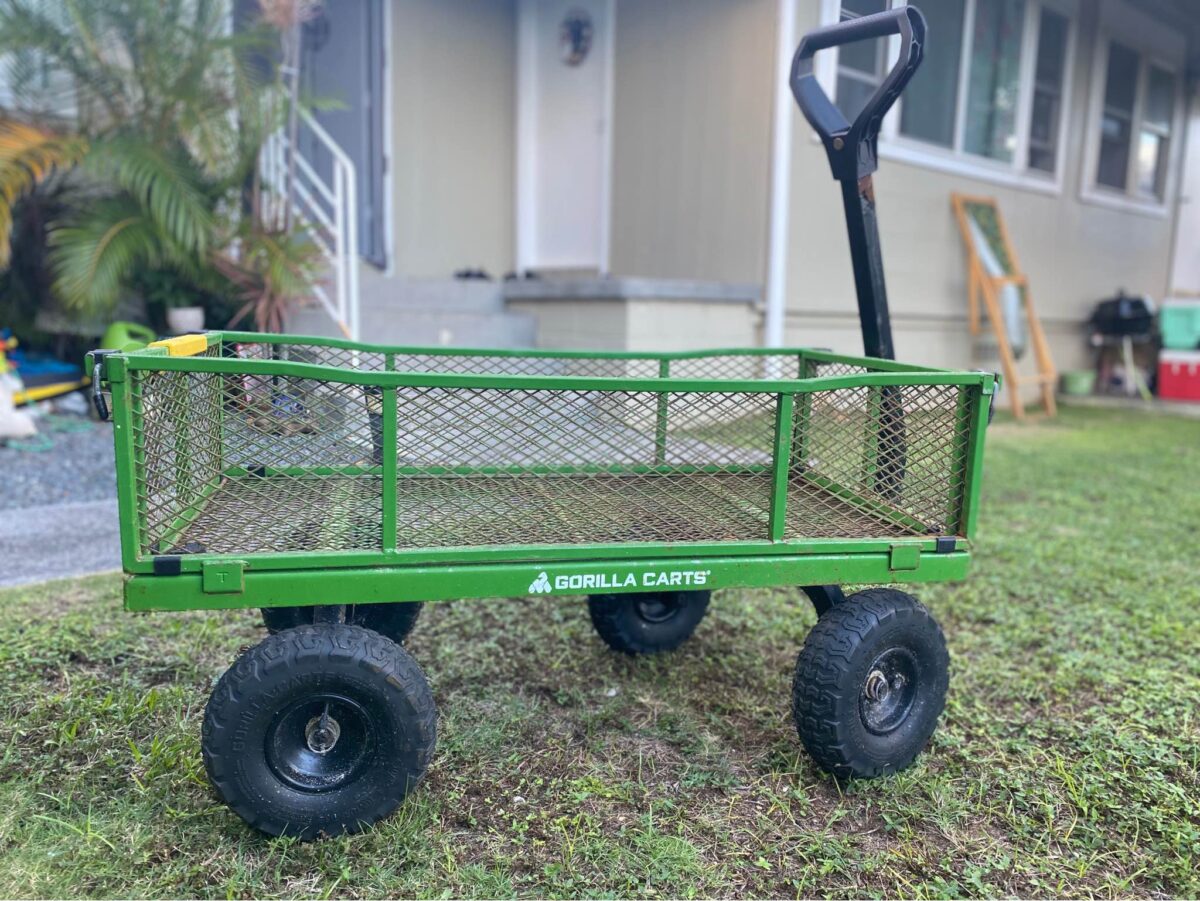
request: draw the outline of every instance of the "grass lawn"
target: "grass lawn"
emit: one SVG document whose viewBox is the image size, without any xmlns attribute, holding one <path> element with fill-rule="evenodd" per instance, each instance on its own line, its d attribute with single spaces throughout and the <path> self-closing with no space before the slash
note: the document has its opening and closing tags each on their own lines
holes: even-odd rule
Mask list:
<svg viewBox="0 0 1200 901">
<path fill-rule="evenodd" d="M 626 660 L 601 645 L 578 601 L 513 599 L 428 606 L 409 646 L 430 677 L 441 712 L 439 749 L 428 778 L 399 813 L 365 835 L 304 845 L 259 837 L 216 802 L 205 780 L 198 747 L 199 722 L 210 686 L 239 650 L 262 636 L 255 614 L 125 615 L 116 575 L 0 592 L 8 628 L 0 656 L 0 896 L 16 896 L 737 896 L 1198 896 L 1200 890 L 1200 421 L 1119 412 L 1070 410 L 1054 423 L 1023 427 L 998 421 L 991 433 L 977 563 L 968 582 L 918 590 L 946 629 L 954 666 L 948 706 L 930 748 L 914 767 L 893 779 L 841 786 L 817 770 L 799 745 L 787 711 L 793 660 L 815 615 L 797 590 L 720 592 L 692 643 L 661 659 Z"/>
</svg>

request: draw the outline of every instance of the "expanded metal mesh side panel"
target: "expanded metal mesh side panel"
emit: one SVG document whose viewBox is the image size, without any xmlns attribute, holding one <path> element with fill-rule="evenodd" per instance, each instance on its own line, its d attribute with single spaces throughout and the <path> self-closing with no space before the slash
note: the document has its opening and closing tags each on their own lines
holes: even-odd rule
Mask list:
<svg viewBox="0 0 1200 901">
<path fill-rule="evenodd" d="M 328 366 L 354 370 L 381 371 L 385 369 L 385 353 L 319 345 L 295 343 L 247 342 L 224 342 L 221 355 L 230 358 L 257 360 L 276 360 Z"/>
<path fill-rule="evenodd" d="M 196 373 L 140 372 L 136 381 L 142 414 L 135 418 L 135 437 L 143 450 L 137 486 L 144 524 L 141 553 L 246 553 L 380 550 L 382 537 L 382 484 L 379 465 L 381 394 L 378 389 L 290 377 Z"/>
<path fill-rule="evenodd" d="M 403 389 L 398 396 L 398 542 L 401 547 L 424 547 L 761 539 L 767 534 L 774 396 L 765 394 L 491 390 L 432 389 Z"/>
<path fill-rule="evenodd" d="M 958 386 L 922 385 L 851 388 L 817 392 L 797 398 L 785 536 L 790 537 L 867 537 L 942 534 L 957 526 L 964 482 L 966 425 L 959 406 L 964 400 Z"/>
<path fill-rule="evenodd" d="M 286 376 L 235 375 L 226 377 L 227 404 L 223 432 L 226 467 L 241 467 L 251 471 L 315 470 L 332 467 L 359 468 L 379 465 L 381 392 L 378 388 Z"/>
<path fill-rule="evenodd" d="M 196 513 L 220 482 L 223 456 L 220 427 L 222 400 L 222 376 L 210 373 L 144 371 L 130 371 L 132 407 L 132 438 L 136 471 L 134 489 L 138 523 L 138 543 L 140 553 L 165 553 L 176 544 L 187 517 Z"/>
<path fill-rule="evenodd" d="M 510 375 L 537 375 L 653 379 L 662 376 L 662 361 L 656 357 L 572 357 L 397 354 L 394 358 L 396 371 L 413 371 Z M 716 354 L 708 356 L 671 359 L 666 360 L 667 372 L 670 378 L 729 380 L 794 379 L 800 377 L 799 357 L 795 354 L 762 355 L 750 354 Z"/>
<path fill-rule="evenodd" d="M 649 379 L 658 378 L 663 373 L 659 357 L 554 356 L 530 355 L 396 352 L 392 354 L 392 368 L 399 372 L 415 372 L 496 375 L 561 376 Z M 669 359 L 669 377 L 688 379 L 746 380 L 801 378 L 800 357 L 793 353 L 761 355 L 732 353 Z M 369 371 L 384 371 L 387 367 L 387 353 L 297 343 L 231 342 L 224 344 L 221 354 L 230 358 L 290 361 Z M 838 374 L 836 367 L 826 374 Z"/>
<path fill-rule="evenodd" d="M 445 354 L 397 353 L 394 358 L 395 371 L 495 375 L 564 376 L 618 378 L 657 378 L 659 374 L 659 361 L 654 358 L 633 358 L 479 355 L 467 354 L 457 355 Z"/>
<path fill-rule="evenodd" d="M 230 554 L 358 551 L 381 551 L 381 507 L 382 479 L 377 475 L 348 476 L 335 474 L 296 476 L 273 474 L 262 477 L 226 478 L 186 531 L 178 553 L 199 552 Z"/>
<path fill-rule="evenodd" d="M 669 374 L 670 378 L 737 380 L 785 379 L 790 380 L 800 378 L 800 357 L 795 354 L 715 354 L 703 356 L 673 359 L 669 361 Z"/>
<path fill-rule="evenodd" d="M 839 362 L 827 362 L 815 360 L 808 360 L 805 371 L 799 376 L 803 378 L 813 378 L 865 374 L 872 371 L 863 366 Z"/>
<path fill-rule="evenodd" d="M 779 395 L 765 392 L 402 387 L 391 390 L 285 375 L 130 370 L 139 554 L 378 552 L 384 551 L 384 461 L 396 453 L 396 546 L 401 549 L 764 540 L 769 539 Z M 889 385 L 795 394 L 784 524 L 784 538 L 875 538 L 954 533 L 960 526 L 970 423 L 969 389 L 942 385 Z M 383 444 L 384 401 L 395 393 L 395 448 Z M 853 373 L 861 368 L 808 362 L 809 376 Z M 783 365 L 790 354 L 777 359 L 736 358 L 763 367 Z M 212 346 L 208 356 L 230 351 Z"/>
</svg>

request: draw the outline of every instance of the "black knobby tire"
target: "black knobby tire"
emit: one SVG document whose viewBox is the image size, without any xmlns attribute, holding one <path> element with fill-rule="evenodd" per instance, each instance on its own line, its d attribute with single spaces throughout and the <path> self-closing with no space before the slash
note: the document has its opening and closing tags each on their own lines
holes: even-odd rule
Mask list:
<svg viewBox="0 0 1200 901">
<path fill-rule="evenodd" d="M 398 602 L 392 603 L 365 604 L 346 606 L 346 622 L 372 630 L 398 643 L 402 643 L 413 631 L 423 606 L 422 602 Z M 311 625 L 314 621 L 314 607 L 275 607 L 261 609 L 263 622 L 269 633 L 273 634 L 302 625 Z"/>
<path fill-rule="evenodd" d="M 613 649 L 629 654 L 652 654 L 677 648 L 691 636 L 705 615 L 711 594 L 708 590 L 646 593 L 593 595 L 588 598 L 589 615 L 599 636 Z"/>
<path fill-rule="evenodd" d="M 319 836 L 357 832 L 391 813 L 422 778 L 432 757 L 436 739 L 436 709 L 428 683 L 414 660 L 396 643 L 362 627 L 343 624 L 304 625 L 275 634 L 244 653 L 220 679 L 208 703 L 202 728 L 202 753 L 207 773 L 221 799 L 254 828 L 272 835 L 287 835 L 309 840 Z"/>
<path fill-rule="evenodd" d="M 898 771 L 911 764 L 930 739 L 944 705 L 949 676 L 949 657 L 941 628 L 922 604 L 908 594 L 892 589 L 869 589 L 856 593 L 827 611 L 811 631 L 797 659 L 792 694 L 793 719 L 802 742 L 819 765 L 836 776 L 870 778 Z"/>
</svg>

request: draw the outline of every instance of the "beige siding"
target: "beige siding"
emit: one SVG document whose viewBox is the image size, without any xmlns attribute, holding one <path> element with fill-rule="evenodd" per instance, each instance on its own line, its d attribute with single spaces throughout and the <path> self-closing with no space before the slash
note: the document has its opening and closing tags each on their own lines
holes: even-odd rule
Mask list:
<svg viewBox="0 0 1200 901">
<path fill-rule="evenodd" d="M 512 0 L 388 0 L 393 6 L 393 40 L 390 49 L 394 153 L 393 162 L 396 271 L 414 277 L 446 277 L 462 266 L 482 266 L 498 276 L 512 267 L 514 254 L 515 4 Z"/>
<path fill-rule="evenodd" d="M 617 0 L 614 73 L 611 271 L 618 275 L 762 283 L 765 269 L 777 0 Z M 1080 199 L 1092 58 L 1098 5 L 1085 0 L 1077 37 L 1061 193 L 1045 194 L 884 159 L 876 183 L 898 352 L 902 357 L 965 368 L 991 365 L 966 332 L 965 260 L 949 203 L 953 190 L 996 197 L 1010 228 L 1061 369 L 1089 364 L 1081 326 L 1094 302 L 1120 288 L 1162 296 L 1171 265 L 1172 220 L 1098 206 Z M 515 14 L 514 0 L 396 0 L 392 62 L 397 270 L 408 276 L 445 276 L 462 265 L 480 265 L 498 274 L 512 267 L 514 246 Z M 854 351 L 860 348 L 854 295 L 839 195 L 819 145 L 797 113 L 795 121 L 790 212 L 787 341 Z M 820 0 L 797 0 L 799 32 L 818 25 Z"/>
<path fill-rule="evenodd" d="M 628 305 L 620 300 L 605 301 L 571 299 L 557 300 L 509 300 L 508 309 L 536 317 L 537 321 L 536 346 L 542 348 L 567 348 L 591 350 L 627 350 L 629 312 Z"/>
<path fill-rule="evenodd" d="M 979 368 L 994 362 L 977 350 L 967 331 L 966 273 L 962 244 L 951 212 L 950 195 L 953 191 L 995 197 L 1006 220 L 1060 369 L 1091 365 L 1081 326 L 1094 302 L 1122 288 L 1161 297 L 1167 286 L 1172 234 L 1171 219 L 1113 210 L 1080 200 L 1080 185 L 1093 37 L 1096 25 L 1093 6 L 1085 3 L 1074 69 L 1062 194 L 1047 195 L 884 159 L 875 180 L 891 306 L 899 357 L 941 365 Z M 848 351 L 860 350 L 854 293 L 839 192 L 830 175 L 823 150 L 804 121 L 797 115 L 793 159 L 787 333 L 788 343 L 818 343 Z M 819 0 L 800 0 L 800 29 L 817 25 Z"/>
<path fill-rule="evenodd" d="M 765 257 L 775 3 L 768 0 L 618 0 L 616 14 L 611 269 L 617 275 L 761 282 Z"/>
<path fill-rule="evenodd" d="M 655 352 L 746 346 L 756 344 L 755 321 L 750 301 L 721 303 L 640 297 L 626 299 L 602 300 L 570 298 L 516 299 L 509 301 L 508 309 L 534 316 L 537 321 L 537 347 L 566 348 Z"/>
</svg>

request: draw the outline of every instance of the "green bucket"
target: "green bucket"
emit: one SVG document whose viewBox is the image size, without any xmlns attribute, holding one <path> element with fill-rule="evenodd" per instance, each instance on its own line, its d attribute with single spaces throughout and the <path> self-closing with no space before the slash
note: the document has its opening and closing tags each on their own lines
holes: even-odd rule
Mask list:
<svg viewBox="0 0 1200 901">
<path fill-rule="evenodd" d="M 140 324 L 124 321 L 113 321 L 105 331 L 100 344 L 101 348 L 128 351 L 138 350 L 155 340 L 157 336 L 153 330 Z"/>
<path fill-rule="evenodd" d="M 1074 396 L 1085 396 L 1093 393 L 1096 376 L 1094 370 L 1078 370 L 1061 373 L 1061 389 L 1064 394 Z"/>
</svg>

